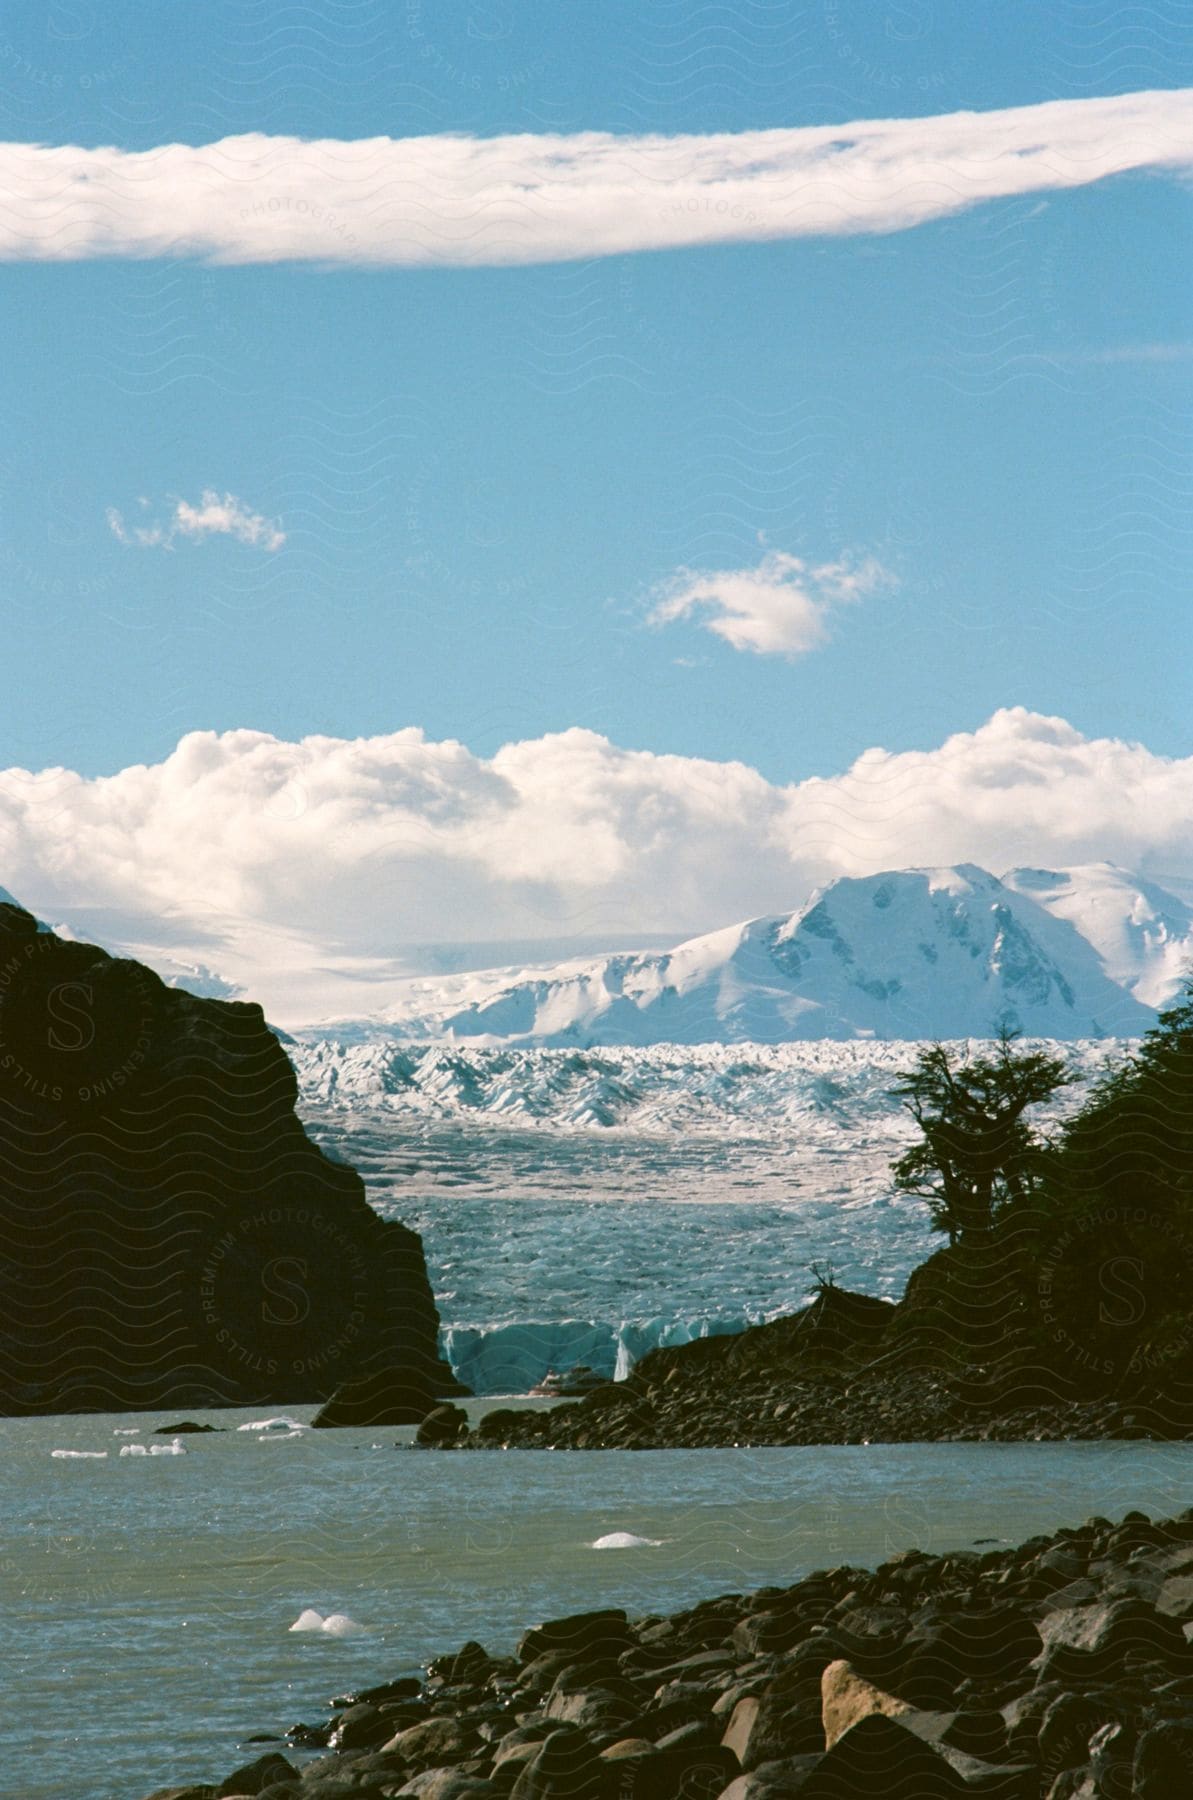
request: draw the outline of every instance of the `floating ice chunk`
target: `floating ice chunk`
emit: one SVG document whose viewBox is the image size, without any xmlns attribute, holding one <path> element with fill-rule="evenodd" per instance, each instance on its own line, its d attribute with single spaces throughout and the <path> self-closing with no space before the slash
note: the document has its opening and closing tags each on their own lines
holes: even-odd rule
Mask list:
<svg viewBox="0 0 1193 1800">
<path fill-rule="evenodd" d="M 322 1628 L 325 1634 L 336 1637 L 344 1637 L 358 1633 L 366 1629 L 348 1615 L 341 1613 L 334 1613 L 325 1617 Z"/>
<path fill-rule="evenodd" d="M 665 1541 L 648 1538 L 627 1532 L 620 1531 L 607 1534 L 595 1540 L 590 1547 L 596 1550 L 625 1549 L 643 1547 L 657 1547 Z"/>
<path fill-rule="evenodd" d="M 302 1438 L 306 1433 L 306 1428 L 297 1427 L 288 1431 L 266 1431 L 259 1434 L 255 1441 L 259 1443 L 279 1443 Z"/>
<path fill-rule="evenodd" d="M 324 1616 L 310 1607 L 302 1611 L 297 1620 L 288 1628 L 292 1632 L 313 1632 L 322 1631 L 324 1624 Z"/>
<path fill-rule="evenodd" d="M 299 1617 L 288 1629 L 292 1632 L 318 1632 L 335 1637 L 344 1637 L 361 1632 L 366 1629 L 346 1614 L 333 1613 L 323 1617 L 316 1609 L 308 1608 L 302 1611 Z"/>
<path fill-rule="evenodd" d="M 142 1433 L 142 1428 L 115 1428 L 112 1434 L 118 1437 L 139 1437 Z"/>
<path fill-rule="evenodd" d="M 287 1416 L 279 1416 L 245 1423 L 236 1428 L 242 1432 L 280 1433 L 284 1431 L 290 1436 L 307 1431 L 310 1427 Z"/>
<path fill-rule="evenodd" d="M 142 1444 L 132 1443 L 122 1445 L 119 1453 L 121 1457 L 141 1457 L 182 1456 L 187 1454 L 186 1448 L 176 1436 L 169 1445 L 158 1445 L 146 1446 Z"/>
<path fill-rule="evenodd" d="M 88 1450 L 62 1449 L 55 1449 L 50 1452 L 52 1458 L 67 1460 L 81 1460 L 104 1459 L 109 1453 L 105 1450 L 96 1451 Z"/>
</svg>

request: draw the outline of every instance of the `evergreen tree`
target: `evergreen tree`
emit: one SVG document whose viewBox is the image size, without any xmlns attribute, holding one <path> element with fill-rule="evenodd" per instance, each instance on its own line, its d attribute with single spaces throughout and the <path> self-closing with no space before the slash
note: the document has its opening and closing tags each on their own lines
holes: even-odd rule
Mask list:
<svg viewBox="0 0 1193 1800">
<path fill-rule="evenodd" d="M 1072 1079 L 1062 1061 L 1045 1053 L 1016 1050 L 1018 1033 L 1003 1027 L 993 1054 L 966 1059 L 952 1056 L 942 1043 L 921 1050 L 914 1068 L 904 1075 L 895 1090 L 919 1126 L 922 1138 L 892 1165 L 896 1189 L 920 1196 L 929 1202 L 934 1228 L 948 1233 L 951 1244 L 987 1236 L 999 1212 L 1034 1190 L 1046 1146 L 1024 1117 L 1030 1107 L 1047 1100 Z"/>
</svg>

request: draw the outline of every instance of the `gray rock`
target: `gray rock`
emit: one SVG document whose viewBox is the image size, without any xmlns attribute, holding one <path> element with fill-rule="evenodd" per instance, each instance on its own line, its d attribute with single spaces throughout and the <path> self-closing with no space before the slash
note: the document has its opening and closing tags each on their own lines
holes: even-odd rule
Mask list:
<svg viewBox="0 0 1193 1800">
<path fill-rule="evenodd" d="M 1177 1800 L 1178 1796 L 1193 1794 L 1193 1723 L 1166 1722 L 1153 1726 L 1141 1734 L 1135 1752 L 1133 1771 L 1133 1793 L 1136 1800 Z"/>
<path fill-rule="evenodd" d="M 438 1765 L 458 1762 L 471 1753 L 477 1743 L 477 1734 L 471 1727 L 448 1715 L 429 1718 L 401 1731 L 384 1745 L 385 1752 L 399 1756 L 407 1763 Z"/>
<path fill-rule="evenodd" d="M 1139 1598 L 1125 1598 L 1048 1614 L 1037 1627 L 1045 1646 L 1037 1664 L 1041 1679 L 1053 1678 L 1063 1681 L 1083 1681 L 1107 1674 L 1131 1651 L 1180 1667 L 1190 1665 L 1189 1649 L 1179 1624 Z"/>
<path fill-rule="evenodd" d="M 622 1696 L 598 1686 L 570 1692 L 557 1690 L 551 1694 L 544 1712 L 547 1719 L 589 1730 L 597 1730 L 624 1725 L 637 1716 L 638 1708 Z"/>
<path fill-rule="evenodd" d="M 596 1653 L 614 1659 L 632 1643 L 626 1613 L 619 1608 L 574 1615 L 546 1622 L 525 1632 L 518 1645 L 518 1660 L 527 1665 L 551 1650 L 568 1652 L 574 1660 L 583 1654 Z"/>
<path fill-rule="evenodd" d="M 545 1739 L 529 1762 L 524 1765 L 510 1791 L 510 1800 L 613 1800 L 619 1789 L 615 1764 L 603 1762 L 582 1732 L 562 1728 Z"/>
<path fill-rule="evenodd" d="M 463 1408 L 446 1403 L 435 1407 L 425 1414 L 418 1428 L 415 1441 L 420 1447 L 444 1447 L 453 1445 L 468 1432 L 468 1417 Z"/>
<path fill-rule="evenodd" d="M 876 1713 L 861 1719 L 820 1759 L 800 1790 L 801 1800 L 878 1800 L 879 1796 L 904 1794 L 917 1800 L 954 1800 L 966 1790 L 952 1768 L 933 1750 L 895 1720 Z"/>
<path fill-rule="evenodd" d="M 792 1758 L 765 1764 L 750 1772 L 738 1776 L 723 1792 L 718 1800 L 794 1800 L 805 1791 L 807 1780 L 821 1760 L 819 1755 Z"/>
<path fill-rule="evenodd" d="M 1119 1722 L 1108 1722 L 1093 1734 L 1088 1744 L 1090 1773 L 1096 1793 L 1108 1800 L 1124 1800 L 1131 1794 L 1132 1768 L 1136 1746 L 1136 1733 Z"/>
<path fill-rule="evenodd" d="M 237 1769 L 215 1789 L 216 1800 L 224 1800 L 225 1796 L 240 1795 L 256 1796 L 269 1785 L 284 1781 L 297 1781 L 300 1773 L 282 1755 L 269 1753 Z"/>
<path fill-rule="evenodd" d="M 502 1790 L 487 1780 L 467 1775 L 451 1768 L 441 1768 L 425 1771 L 395 1791 L 402 1796 L 409 1796 L 413 1800 L 487 1800 L 500 1794 Z"/>
<path fill-rule="evenodd" d="M 1043 1775 L 1050 1780 L 1065 1769 L 1084 1768 L 1089 1759 L 1089 1739 L 1106 1720 L 1105 1709 L 1090 1697 L 1064 1692 L 1057 1696 L 1047 1708 L 1042 1718 L 1037 1738 L 1037 1750 Z"/>
<path fill-rule="evenodd" d="M 329 1746 L 334 1749 L 345 1751 L 380 1747 L 387 1737 L 392 1736 L 396 1727 L 387 1720 L 380 1707 L 360 1702 L 342 1713 L 329 1738 Z"/>
</svg>

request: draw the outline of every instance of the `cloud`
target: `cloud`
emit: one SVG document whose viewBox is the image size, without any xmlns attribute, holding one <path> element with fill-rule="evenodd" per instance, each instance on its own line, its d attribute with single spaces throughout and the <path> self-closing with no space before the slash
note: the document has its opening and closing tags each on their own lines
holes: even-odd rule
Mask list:
<svg viewBox="0 0 1193 1800">
<path fill-rule="evenodd" d="M 1016 865 L 1059 866 L 1104 859 L 1159 878 L 1193 880 L 1193 758 L 1167 759 L 1134 742 L 1087 738 L 1065 721 L 1013 707 L 927 751 L 866 750 L 843 774 L 776 785 L 745 764 L 623 749 L 582 728 L 507 745 L 486 760 L 455 741 L 433 742 L 413 728 L 359 741 L 316 736 L 292 743 L 252 730 L 189 733 L 165 761 L 92 780 L 68 771 L 0 773 L 0 878 L 30 908 L 108 941 L 168 945 L 171 957 L 213 965 L 267 1003 L 282 1023 L 377 1005 L 375 985 L 404 943 L 694 932 L 799 904 L 817 882 L 894 867 L 972 861 L 999 872 Z"/>
<path fill-rule="evenodd" d="M 176 499 L 167 523 L 156 522 L 145 526 L 127 525 L 121 512 L 113 507 L 107 509 L 106 517 L 112 532 L 124 545 L 172 549 L 179 537 L 197 543 L 211 536 L 229 536 L 242 543 L 272 552 L 278 550 L 287 540 L 278 523 L 248 509 L 241 501 L 231 494 L 220 496 L 216 490 L 206 488 L 197 507 L 182 499 Z M 149 502 L 142 498 L 138 503 L 143 508 L 148 508 Z"/>
<path fill-rule="evenodd" d="M 925 117 L 704 135 L 535 134 L 315 140 L 250 133 L 202 145 L 167 144 L 144 151 L 21 143 L 0 144 L 0 260 L 75 260 L 93 257 L 197 257 L 227 264 L 297 260 L 364 265 L 467 265 L 528 264 L 705 244 L 904 230 L 993 199 L 1070 189 L 1133 171 L 1187 171 L 1193 164 L 1193 116 L 1189 90 L 1166 90 Z"/>
<path fill-rule="evenodd" d="M 648 621 L 660 626 L 696 615 L 698 622 L 737 649 L 761 655 L 776 654 L 794 660 L 827 642 L 830 611 L 893 583 L 893 578 L 873 557 L 812 565 L 790 554 L 772 551 L 753 569 L 711 572 L 684 569 L 663 586 Z"/>
</svg>

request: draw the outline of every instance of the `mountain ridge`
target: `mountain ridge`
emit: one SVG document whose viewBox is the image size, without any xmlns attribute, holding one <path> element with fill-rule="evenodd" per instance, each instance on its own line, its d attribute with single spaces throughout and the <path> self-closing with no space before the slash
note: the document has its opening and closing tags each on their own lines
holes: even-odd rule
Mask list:
<svg viewBox="0 0 1193 1800">
<path fill-rule="evenodd" d="M 686 940 L 669 950 L 573 959 L 549 967 L 500 969 L 411 983 L 403 1003 L 366 1018 L 328 1021 L 299 1035 L 553 1047 L 870 1038 L 885 1040 L 989 1037 L 1004 1023 L 1029 1035 L 1062 1040 L 1137 1036 L 1153 1024 L 1156 1006 L 1175 992 L 1193 949 L 1193 908 L 1158 886 L 1102 863 L 1064 871 L 1017 869 L 1000 878 L 972 863 L 839 878 L 818 888 L 790 914 L 762 915 Z"/>
</svg>

